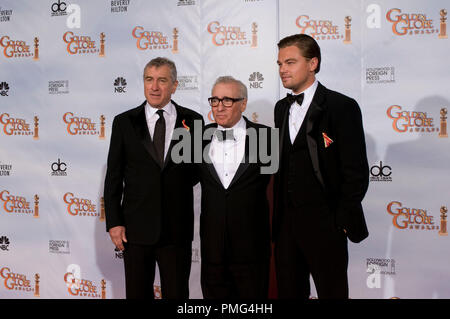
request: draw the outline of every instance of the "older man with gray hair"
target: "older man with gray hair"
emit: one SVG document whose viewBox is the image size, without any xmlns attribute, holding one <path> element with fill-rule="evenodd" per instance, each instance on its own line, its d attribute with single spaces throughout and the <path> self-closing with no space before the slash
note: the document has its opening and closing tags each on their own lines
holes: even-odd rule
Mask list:
<svg viewBox="0 0 450 319">
<path fill-rule="evenodd" d="M 263 148 L 269 153 L 271 131 L 269 127 L 251 122 L 242 115 L 247 105 L 247 88 L 242 82 L 230 76 L 218 77 L 213 87 L 211 96 L 208 100 L 216 123 L 205 126 L 205 132 L 215 130 L 210 140 L 205 141 L 206 160 L 198 166 L 202 192 L 200 227 L 201 253 L 202 260 L 201 269 L 201 285 L 204 298 L 210 299 L 243 298 L 267 298 L 268 292 L 270 249 L 269 207 L 266 195 L 266 191 L 271 175 L 261 173 L 261 167 L 265 165 L 259 155 L 259 148 Z"/>
<path fill-rule="evenodd" d="M 194 120 L 202 121 L 201 115 L 174 102 L 171 98 L 175 92 L 178 84 L 175 64 L 167 58 L 159 57 L 151 60 L 144 68 L 144 93 L 146 100 L 139 106 L 116 116 L 113 121 L 104 191 L 106 222 L 106 227 L 113 243 L 118 249 L 124 251 L 126 298 L 154 298 L 153 288 L 156 262 L 159 268 L 162 298 L 189 298 L 189 279 L 191 264 L 191 247 L 193 236 L 193 185 L 198 182 L 193 164 L 189 162 L 176 163 L 170 154 L 174 144 L 172 137 L 175 129 L 187 127 L 195 129 Z"/>
</svg>

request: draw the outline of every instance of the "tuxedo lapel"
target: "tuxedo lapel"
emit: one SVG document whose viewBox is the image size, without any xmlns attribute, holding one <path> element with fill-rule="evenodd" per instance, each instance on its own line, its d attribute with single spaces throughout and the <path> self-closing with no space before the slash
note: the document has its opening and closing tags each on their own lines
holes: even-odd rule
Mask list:
<svg viewBox="0 0 450 319">
<path fill-rule="evenodd" d="M 159 162 L 157 159 L 156 151 L 153 144 L 149 131 L 146 119 L 145 113 L 145 109 L 146 101 L 141 106 L 137 108 L 136 112 L 132 120 L 133 125 L 138 137 L 140 138 L 140 140 L 144 147 L 151 156 L 156 163 L 160 166 Z"/>
<path fill-rule="evenodd" d="M 220 179 L 209 155 L 211 144 L 212 139 L 207 142 L 203 148 L 203 154 L 205 157 L 204 161 L 207 168 L 211 175 L 216 181 L 217 183 L 223 187 L 223 185 Z M 210 126 L 217 128 L 217 124 L 215 123 Z M 212 138 L 214 135 L 213 133 Z"/>
<path fill-rule="evenodd" d="M 285 136 L 286 132 L 289 128 L 289 104 L 286 99 L 284 99 L 283 104 L 282 112 L 282 119 L 280 128 L 279 143 L 279 154 L 283 154 L 283 140 Z M 290 144 L 290 139 L 289 142 Z"/>
<path fill-rule="evenodd" d="M 238 180 L 243 174 L 246 171 L 250 164 L 249 155 L 250 157 L 249 150 L 249 137 L 250 136 L 246 135 L 245 146 L 245 151 L 243 159 L 240 164 L 228 188 L 232 187 L 233 184 L 238 181 Z M 248 127 L 253 127 L 246 117 L 244 117 L 244 119 L 246 123 L 246 129 L 250 128 Z M 258 130 L 255 127 L 256 131 Z M 258 137 L 258 133 L 257 131 L 257 135 Z M 258 148 L 258 143 L 257 146 Z"/>
<path fill-rule="evenodd" d="M 325 103 L 325 88 L 319 83 L 309 109 L 308 114 L 306 120 L 306 136 L 308 148 L 312 163 L 313 168 L 317 178 L 324 189 L 325 189 L 325 184 L 322 175 L 320 171 L 317 142 L 313 135 L 313 129 L 315 125 L 318 125 L 318 122 L 322 117 L 326 107 Z"/>
<path fill-rule="evenodd" d="M 185 118 L 185 115 L 182 108 L 177 104 L 175 102 L 171 100 L 172 103 L 175 107 L 177 116 L 174 128 L 174 130 L 178 128 L 183 127 L 182 122 Z M 170 142 L 166 157 L 165 158 L 163 170 L 167 167 L 168 163 L 171 162 L 171 153 L 173 146 L 179 141 L 174 140 L 172 136 L 172 140 Z"/>
</svg>

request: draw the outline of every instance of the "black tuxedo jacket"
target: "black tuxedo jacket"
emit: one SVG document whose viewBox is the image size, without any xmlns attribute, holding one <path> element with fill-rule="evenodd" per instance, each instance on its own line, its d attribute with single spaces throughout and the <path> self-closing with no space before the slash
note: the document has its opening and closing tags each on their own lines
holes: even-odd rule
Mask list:
<svg viewBox="0 0 450 319">
<path fill-rule="evenodd" d="M 162 240 L 169 243 L 177 243 L 193 240 L 193 185 L 199 181 L 195 176 L 193 163 L 182 163 L 176 164 L 171 160 L 170 152 L 176 141 L 172 139 L 163 168 L 158 163 L 156 153 L 149 132 L 145 115 L 145 102 L 138 107 L 127 111 L 116 116 L 113 121 L 104 191 L 105 210 L 107 231 L 114 226 L 125 226 L 128 243 L 152 245 Z M 175 128 L 189 127 L 193 137 L 194 120 L 204 121 L 200 114 L 178 105 L 172 101 L 175 106 L 177 114 Z"/>
<path fill-rule="evenodd" d="M 368 236 L 368 232 L 361 203 L 368 188 L 369 174 L 361 112 L 356 101 L 346 96 L 328 89 L 319 83 L 311 104 L 306 115 L 303 125 L 306 125 L 306 136 L 308 151 L 310 156 L 315 177 L 326 194 L 322 201 L 328 206 L 330 214 L 334 214 L 336 227 L 346 230 L 348 238 L 353 242 L 360 242 Z M 277 102 L 275 109 L 275 127 L 280 129 L 280 156 L 283 156 L 283 139 L 287 130 L 289 130 L 288 122 L 290 106 L 286 98 Z M 273 233 L 275 240 L 278 233 L 283 212 L 282 193 L 280 195 L 281 171 L 288 168 L 281 166 L 274 180 L 274 206 Z M 332 142 L 324 143 L 327 136 Z M 280 163 L 284 163 L 281 158 Z"/>
<path fill-rule="evenodd" d="M 249 135 L 246 139 L 244 160 L 240 165 L 232 181 L 227 189 L 224 188 L 212 163 L 203 162 L 198 167 L 202 191 L 201 206 L 200 228 L 201 248 L 202 260 L 211 263 L 250 263 L 264 261 L 270 256 L 270 223 L 269 208 L 266 191 L 271 175 L 260 174 L 260 169 L 264 164 L 254 152 L 249 152 Z M 250 122 L 244 117 L 248 129 L 253 128 L 257 130 L 257 154 L 259 154 L 260 129 L 267 130 L 268 139 L 267 144 L 269 155 L 270 153 L 270 127 Z M 209 124 L 205 128 L 217 127 L 217 124 Z M 205 146 L 209 145 L 211 140 L 205 141 Z M 209 147 L 204 152 L 207 156 Z"/>
</svg>

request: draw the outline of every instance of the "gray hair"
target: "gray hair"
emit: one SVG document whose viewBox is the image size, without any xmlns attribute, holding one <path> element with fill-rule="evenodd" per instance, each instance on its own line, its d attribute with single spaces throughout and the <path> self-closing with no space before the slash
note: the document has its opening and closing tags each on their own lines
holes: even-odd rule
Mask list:
<svg viewBox="0 0 450 319">
<path fill-rule="evenodd" d="M 217 78 L 213 86 L 212 91 L 216 85 L 224 83 L 225 84 L 234 83 L 232 84 L 237 84 L 239 88 L 239 93 L 241 98 L 243 98 L 247 99 L 248 97 L 247 88 L 245 84 L 239 80 L 236 79 L 231 76 L 221 76 Z"/>
<path fill-rule="evenodd" d="M 171 75 L 172 82 L 175 82 L 177 79 L 177 72 L 176 67 L 174 62 L 164 57 L 158 57 L 151 60 L 151 61 L 147 63 L 144 69 L 144 74 L 143 76 L 145 80 L 145 70 L 150 67 L 154 67 L 158 68 L 164 65 L 169 67 Z"/>
</svg>

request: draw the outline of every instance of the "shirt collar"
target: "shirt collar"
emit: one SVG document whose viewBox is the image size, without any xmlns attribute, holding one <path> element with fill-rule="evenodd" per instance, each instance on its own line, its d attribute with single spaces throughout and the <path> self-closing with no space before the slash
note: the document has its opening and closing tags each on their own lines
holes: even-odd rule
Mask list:
<svg viewBox="0 0 450 319">
<path fill-rule="evenodd" d="M 165 112 L 166 112 L 169 117 L 175 114 L 175 108 L 173 104 L 173 103 L 170 102 L 162 108 L 161 109 Z M 145 106 L 147 117 L 150 118 L 160 109 L 153 107 L 147 102 Z"/>
<path fill-rule="evenodd" d="M 303 91 L 297 94 L 291 91 L 291 92 L 293 95 L 297 95 L 303 93 L 304 93 L 304 100 L 302 101 L 312 100 L 314 94 L 318 86 L 318 81 L 316 78 L 313 83 L 313 84 Z"/>
<path fill-rule="evenodd" d="M 233 129 L 233 134 L 236 140 L 240 140 L 243 139 L 241 138 L 246 136 L 246 124 L 245 120 L 243 116 L 242 115 L 240 119 L 233 127 L 229 128 L 225 128 L 221 126 L 218 123 L 217 128 L 219 130 L 229 130 Z"/>
</svg>

